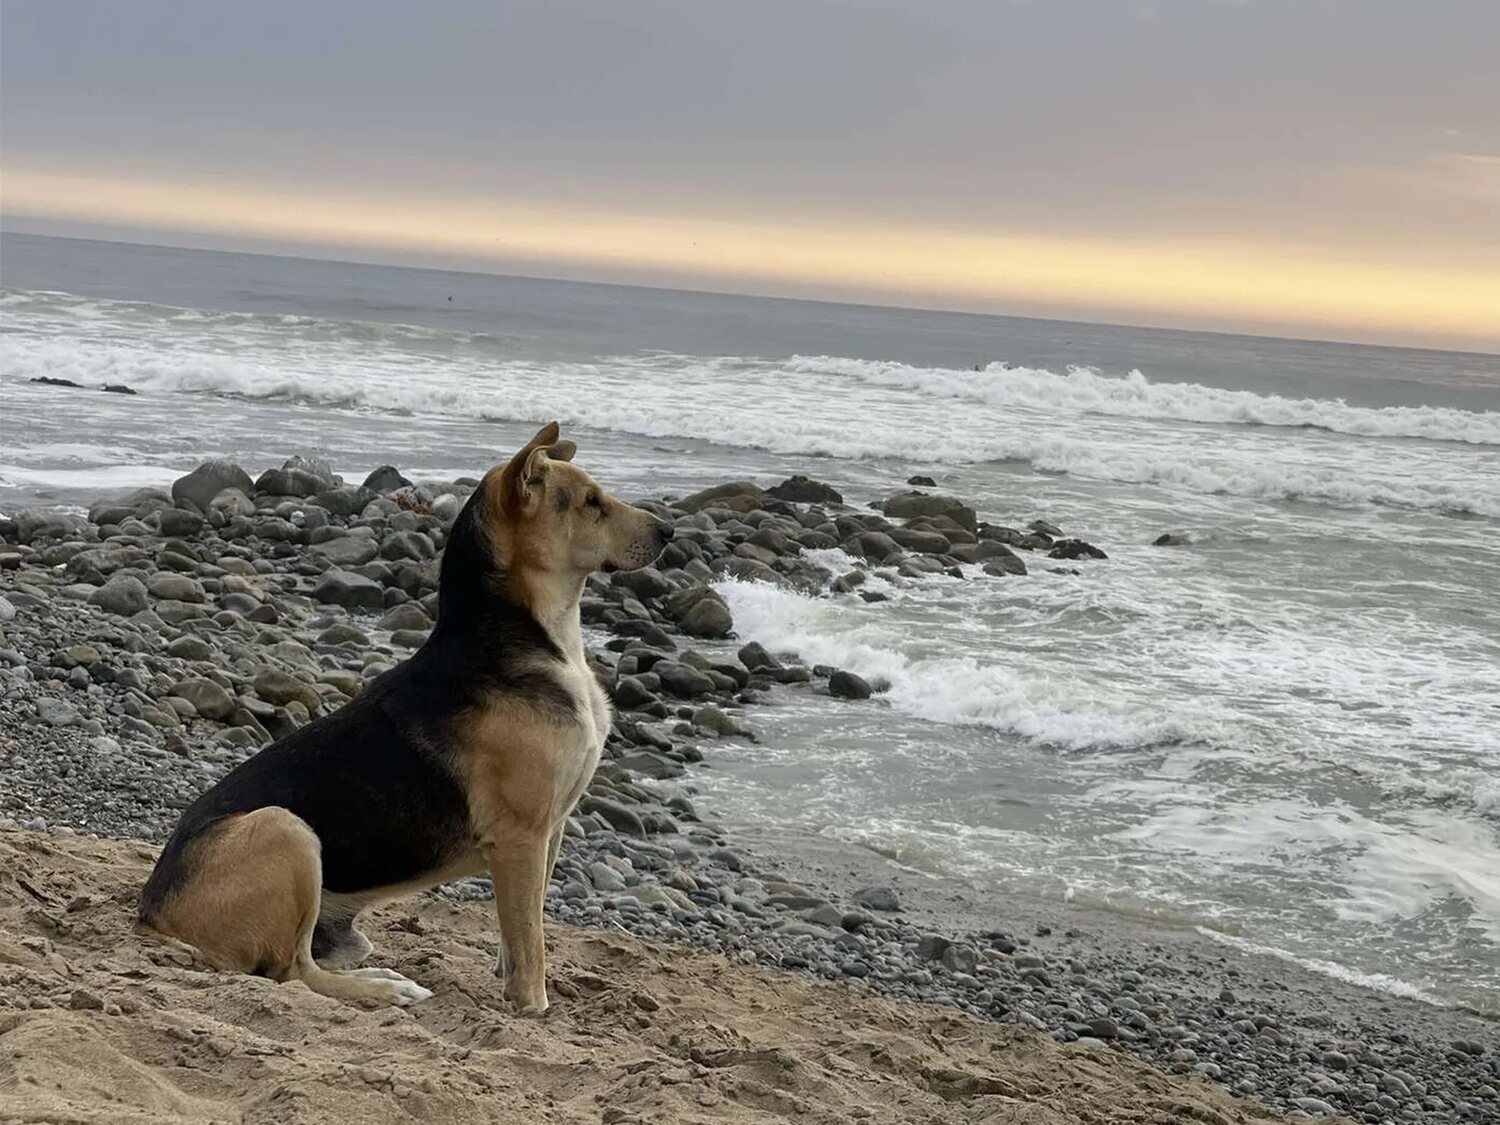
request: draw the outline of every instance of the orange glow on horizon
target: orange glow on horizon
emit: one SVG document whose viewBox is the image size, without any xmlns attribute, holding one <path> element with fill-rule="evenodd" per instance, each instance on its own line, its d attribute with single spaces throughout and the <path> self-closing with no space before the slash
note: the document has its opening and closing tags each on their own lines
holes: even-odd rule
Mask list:
<svg viewBox="0 0 1500 1125">
<path fill-rule="evenodd" d="M 199 184 L 12 169 L 0 181 L 0 208 L 31 217 L 132 225 L 194 233 L 272 238 L 317 246 L 362 246 L 373 250 L 439 253 L 483 263 L 504 259 L 664 271 L 680 277 L 853 289 L 969 308 L 1023 301 L 1160 319 L 1169 314 L 1295 325 L 1319 332 L 1396 332 L 1488 349 L 1500 347 L 1500 270 L 1352 259 L 1332 251 L 1204 239 L 1087 239 L 986 230 L 969 233 L 858 221 L 820 223 L 606 212 L 508 200 L 412 199 L 368 193 Z"/>
</svg>

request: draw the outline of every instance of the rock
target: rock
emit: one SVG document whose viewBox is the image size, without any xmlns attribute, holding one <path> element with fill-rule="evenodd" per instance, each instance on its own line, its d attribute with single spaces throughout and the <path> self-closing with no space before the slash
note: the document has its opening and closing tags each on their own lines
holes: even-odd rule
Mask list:
<svg viewBox="0 0 1500 1125">
<path fill-rule="evenodd" d="M 757 485 L 746 481 L 735 481 L 705 489 L 674 502 L 673 506 L 686 512 L 697 512 L 707 508 L 723 508 L 739 512 L 752 511 L 764 507 L 765 493 Z"/>
<path fill-rule="evenodd" d="M 876 506 L 887 516 L 894 519 L 913 519 L 921 517 L 944 516 L 950 519 L 969 532 L 977 532 L 978 523 L 976 511 L 962 501 L 951 496 L 913 491 L 893 495 Z"/>
<path fill-rule="evenodd" d="M 936 482 L 932 477 L 925 475 L 917 474 L 908 478 L 906 482 L 907 484 L 919 487 L 936 487 Z"/>
<path fill-rule="evenodd" d="M 657 662 L 651 670 L 660 679 L 663 689 L 681 698 L 696 698 L 710 694 L 715 690 L 714 681 L 702 672 L 686 664 L 675 661 L 664 660 Z"/>
<path fill-rule="evenodd" d="M 310 594 L 317 601 L 344 606 L 353 609 L 380 610 L 384 605 L 384 590 L 380 584 L 362 575 L 338 568 L 333 568 L 323 573 Z"/>
<path fill-rule="evenodd" d="M 977 950 L 968 945 L 955 943 L 947 946 L 942 952 L 939 959 L 946 969 L 952 972 L 959 972 L 973 975 L 977 969 L 979 956 Z"/>
<path fill-rule="evenodd" d="M 1190 545 L 1191 541 L 1189 537 L 1183 534 L 1177 533 L 1164 533 L 1156 538 L 1153 542 L 1153 546 L 1183 546 Z"/>
<path fill-rule="evenodd" d="M 612 585 L 629 590 L 638 598 L 643 600 L 671 595 L 676 588 L 661 573 L 655 566 L 648 566 L 637 569 L 617 572 L 611 577 Z"/>
<path fill-rule="evenodd" d="M 380 545 L 379 553 L 382 558 L 395 561 L 406 560 L 421 562 L 436 557 L 436 549 L 431 539 L 426 535 L 416 531 L 404 531 L 391 534 Z"/>
<path fill-rule="evenodd" d="M 697 601 L 679 621 L 680 628 L 690 636 L 708 639 L 720 639 L 730 637 L 734 624 L 731 610 L 716 593 L 709 597 L 705 597 Z"/>
<path fill-rule="evenodd" d="M 326 558 L 336 567 L 350 567 L 361 566 L 375 559 L 379 549 L 374 539 L 366 537 L 345 536 L 312 545 L 308 552 L 319 554 Z"/>
<path fill-rule="evenodd" d="M 644 823 L 639 815 L 618 802 L 586 793 L 577 806 L 581 812 L 597 814 L 619 831 L 643 838 L 647 835 Z"/>
<path fill-rule="evenodd" d="M 171 488 L 171 495 L 175 501 L 187 501 L 205 513 L 214 499 L 225 489 L 236 489 L 247 497 L 254 491 L 254 485 L 249 476 L 240 466 L 228 460 L 221 459 L 205 462 L 186 476 L 176 479 Z"/>
<path fill-rule="evenodd" d="M 1108 557 L 1104 551 L 1082 540 L 1076 539 L 1062 539 L 1054 543 L 1048 554 L 1049 558 L 1068 560 L 1087 559 L 1104 559 Z"/>
<path fill-rule="evenodd" d="M 946 938 L 937 934 L 928 933 L 920 936 L 916 945 L 916 954 L 920 959 L 934 961 L 942 957 L 952 943 Z"/>
<path fill-rule="evenodd" d="M 198 678 L 182 681 L 174 685 L 173 693 L 190 702 L 202 717 L 220 722 L 226 721 L 234 712 L 238 705 L 233 697 L 224 688 L 210 680 Z"/>
<path fill-rule="evenodd" d="M 767 495 L 791 503 L 821 503 L 843 504 L 843 498 L 839 492 L 828 484 L 797 474 L 766 491 Z"/>
<path fill-rule="evenodd" d="M 1111 1040 L 1119 1038 L 1120 1032 L 1118 1025 L 1115 1020 L 1109 1017 L 1101 1017 L 1088 1020 L 1088 1025 L 1094 1037 L 1103 1040 Z"/>
<path fill-rule="evenodd" d="M 215 652 L 211 644 L 197 636 L 187 634 L 177 638 L 166 647 L 168 655 L 190 661 L 205 661 L 213 659 Z"/>
<path fill-rule="evenodd" d="M 0 595 L 0 624 L 6 623 L 13 620 L 16 615 L 16 610 L 10 601 L 4 597 Z"/>
<path fill-rule="evenodd" d="M 127 617 L 146 609 L 148 605 L 147 586 L 134 576 L 116 574 L 88 598 L 89 604 L 97 606 L 107 612 Z"/>
<path fill-rule="evenodd" d="M 750 642 L 740 648 L 737 653 L 737 658 L 749 671 L 754 672 L 765 669 L 778 669 L 782 667 L 781 663 L 774 657 L 758 642 Z"/>
<path fill-rule="evenodd" d="M 319 459 L 294 456 L 284 461 L 282 468 L 266 470 L 254 483 L 254 491 L 275 496 L 286 496 L 307 498 L 336 487 L 343 482 L 333 472 L 327 462 Z"/>
<path fill-rule="evenodd" d="M 412 602 L 407 602 L 391 607 L 379 618 L 378 627 L 387 630 L 426 630 L 431 628 L 433 622 L 419 604 Z"/>
<path fill-rule="evenodd" d="M 363 482 L 363 487 L 370 490 L 381 493 L 388 493 L 400 488 L 411 487 L 413 483 L 407 479 L 394 467 L 390 465 L 382 465 L 371 472 Z"/>
<path fill-rule="evenodd" d="M 300 703 L 311 713 L 321 704 L 321 698 L 312 686 L 290 674 L 272 667 L 264 667 L 257 673 L 252 682 L 253 689 L 259 698 L 274 705 L 284 705 L 295 701 Z"/>
<path fill-rule="evenodd" d="M 1062 530 L 1055 525 L 1043 519 L 1037 519 L 1028 524 L 1028 528 L 1031 532 L 1047 536 L 1051 538 L 1057 538 L 1063 535 Z"/>
<path fill-rule="evenodd" d="M 614 687 L 614 701 L 619 708 L 626 710 L 634 710 L 648 707 L 659 702 L 658 697 L 646 688 L 639 680 L 632 676 L 621 676 Z"/>
<path fill-rule="evenodd" d="M 1028 570 L 1023 560 L 1012 552 L 1002 556 L 995 557 L 985 562 L 982 568 L 985 573 L 993 577 L 1014 576 L 1023 576 L 1027 574 Z"/>
<path fill-rule="evenodd" d="M 894 889 L 883 886 L 869 886 L 856 891 L 852 897 L 854 903 L 867 909 L 887 913 L 898 912 L 901 908 L 899 899 Z"/>
<path fill-rule="evenodd" d="M 35 701 L 36 714 L 41 721 L 50 727 L 68 727 L 78 725 L 81 721 L 81 717 L 77 709 L 62 701 L 43 695 Z"/>
<path fill-rule="evenodd" d="M 873 693 L 871 685 L 861 677 L 854 673 L 839 669 L 832 672 L 829 678 L 829 694 L 837 698 L 861 700 L 870 698 Z"/>
<path fill-rule="evenodd" d="M 202 603 L 207 600 L 202 584 L 196 580 L 185 575 L 167 572 L 158 572 L 151 577 L 147 584 L 147 590 L 154 598 L 192 603 Z"/>
</svg>

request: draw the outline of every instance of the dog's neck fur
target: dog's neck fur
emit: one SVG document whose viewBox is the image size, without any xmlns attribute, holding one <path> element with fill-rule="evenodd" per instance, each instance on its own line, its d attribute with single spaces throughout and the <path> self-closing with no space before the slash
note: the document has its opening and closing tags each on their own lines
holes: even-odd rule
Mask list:
<svg viewBox="0 0 1500 1125">
<path fill-rule="evenodd" d="M 498 671 L 520 656 L 546 655 L 566 661 L 584 661 L 579 607 L 585 576 L 542 569 L 513 558 L 511 566 L 503 568 L 472 504 L 463 510 L 451 529 L 440 570 L 438 618 L 431 639 L 455 646 L 464 653 L 463 663 L 469 670 Z"/>
</svg>

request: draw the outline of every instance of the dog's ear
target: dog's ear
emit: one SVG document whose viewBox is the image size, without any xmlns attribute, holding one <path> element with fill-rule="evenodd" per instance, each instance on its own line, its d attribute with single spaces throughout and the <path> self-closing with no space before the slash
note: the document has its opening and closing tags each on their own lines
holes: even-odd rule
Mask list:
<svg viewBox="0 0 1500 1125">
<path fill-rule="evenodd" d="M 572 461 L 577 451 L 577 446 L 575 442 L 565 439 L 557 442 L 548 449 L 548 455 L 552 460 L 561 461 Z"/>
<path fill-rule="evenodd" d="M 506 502 L 525 510 L 536 500 L 550 460 L 548 451 L 559 443 L 560 428 L 558 422 L 551 422 L 540 430 L 510 461 L 503 472 L 501 484 Z"/>
</svg>

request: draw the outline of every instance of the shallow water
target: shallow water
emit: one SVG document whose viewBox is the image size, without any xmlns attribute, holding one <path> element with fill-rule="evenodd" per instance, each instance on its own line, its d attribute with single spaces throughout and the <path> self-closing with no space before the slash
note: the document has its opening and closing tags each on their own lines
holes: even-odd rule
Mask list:
<svg viewBox="0 0 1500 1125">
<path fill-rule="evenodd" d="M 888 582 L 888 603 L 805 598 L 768 588 L 726 584 L 741 635 L 889 682 L 879 703 L 853 706 L 791 691 L 757 714 L 761 743 L 718 745 L 700 782 L 722 814 L 818 829 L 987 886 L 1073 899 L 1217 931 L 1398 990 L 1500 1010 L 1500 584 L 1500 361 L 1493 356 L 1367 348 L 575 285 L 6 237 L 0 315 L 0 505 L 86 502 L 107 491 L 165 483 L 209 453 L 232 456 L 256 471 L 296 451 L 327 456 L 349 477 L 389 460 L 416 477 L 475 474 L 549 417 L 561 417 L 600 476 L 628 493 L 680 492 L 730 477 L 823 476 L 863 504 L 924 471 L 998 523 L 1046 518 L 1110 551 L 1108 563 L 1033 563 L 1027 578 Z M 39 375 L 133 386 L 136 397 L 31 385 Z M 1150 547 L 1163 530 L 1188 534 L 1188 547 Z"/>
</svg>

